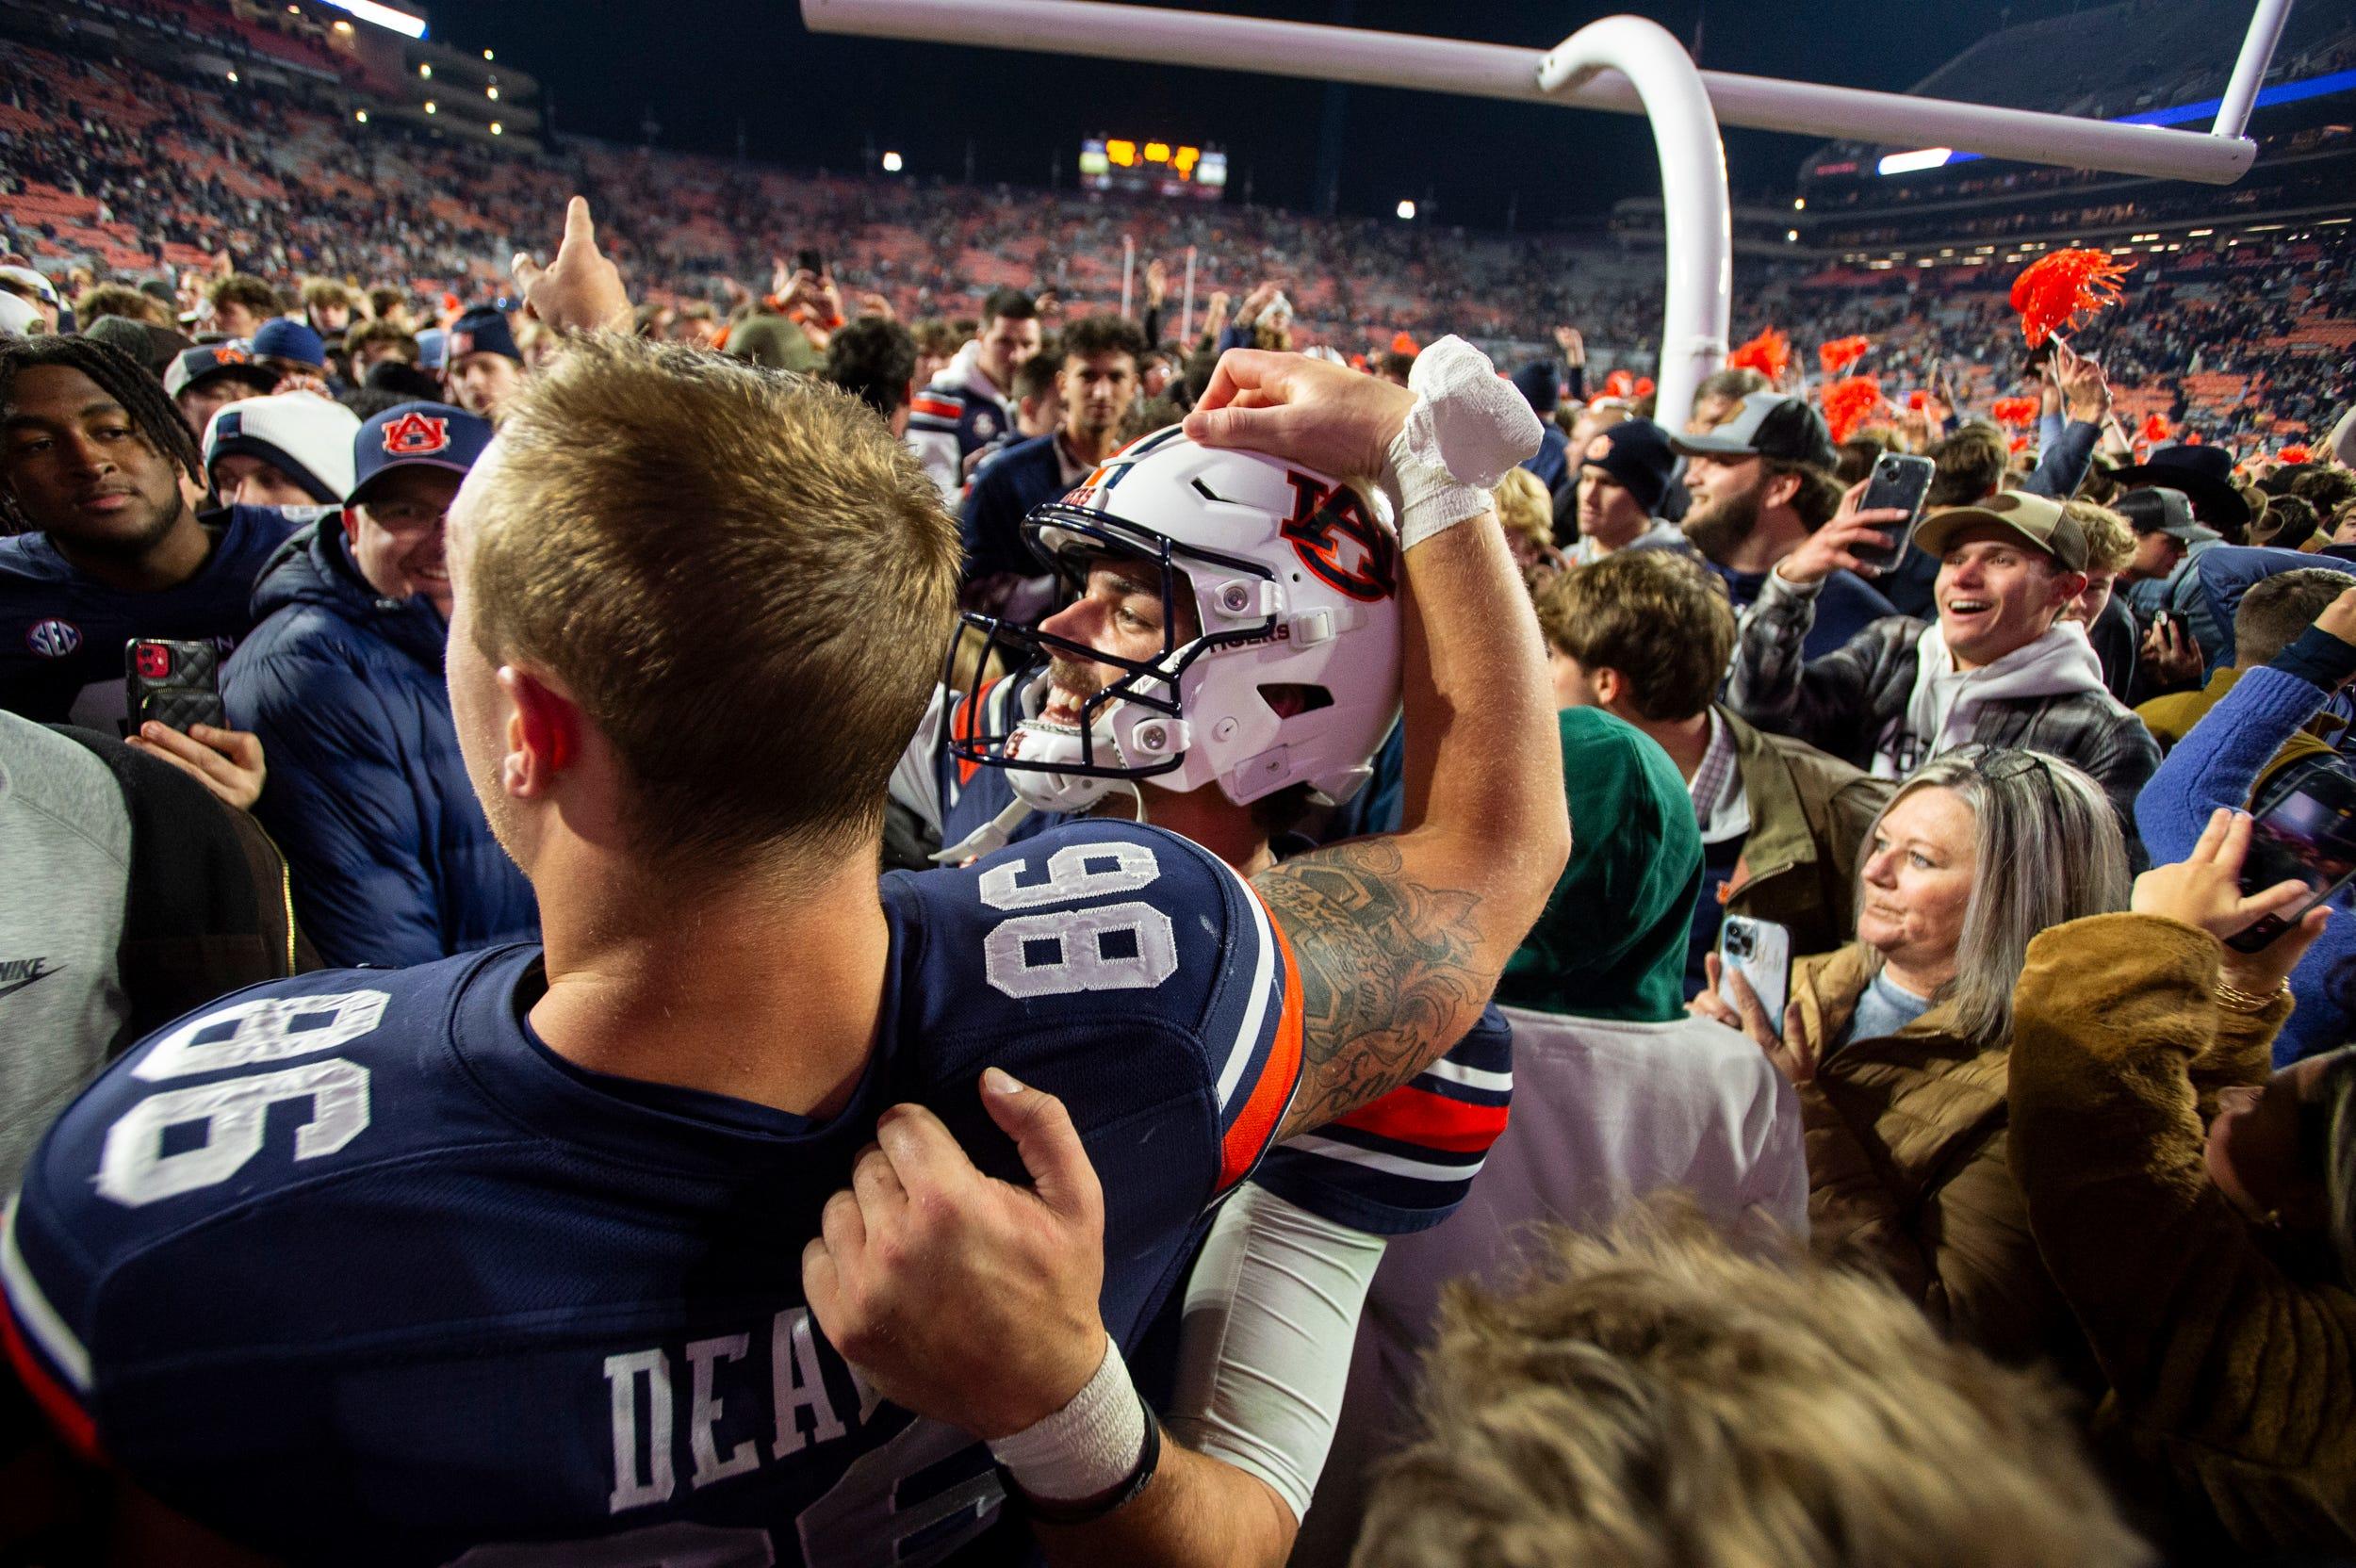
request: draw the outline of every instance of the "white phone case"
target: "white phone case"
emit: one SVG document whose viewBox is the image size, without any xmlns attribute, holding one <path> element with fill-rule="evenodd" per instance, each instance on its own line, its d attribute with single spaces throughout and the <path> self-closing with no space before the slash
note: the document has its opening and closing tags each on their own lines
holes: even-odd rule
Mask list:
<svg viewBox="0 0 2356 1568">
<path fill-rule="evenodd" d="M 1740 971 L 1759 1001 L 1771 1026 L 1780 1032 L 1790 993 L 1791 940 L 1789 930 L 1776 923 L 1731 915 L 1723 922 L 1719 949 L 1725 967 Z"/>
</svg>

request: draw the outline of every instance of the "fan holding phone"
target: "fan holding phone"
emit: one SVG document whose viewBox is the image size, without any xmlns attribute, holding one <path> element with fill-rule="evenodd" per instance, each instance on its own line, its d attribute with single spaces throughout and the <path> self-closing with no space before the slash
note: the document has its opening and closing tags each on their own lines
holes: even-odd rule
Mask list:
<svg viewBox="0 0 2356 1568">
<path fill-rule="evenodd" d="M 2129 878 L 2122 833 L 2102 790 L 2081 769 L 2038 752 L 1971 744 L 1929 761 L 1900 787 L 1865 835 L 1855 941 L 1828 955 L 1790 956 L 1779 927 L 1729 918 L 1709 968 L 1711 983 L 1688 1010 L 1744 1031 L 1795 1086 L 1808 1132 L 1812 1240 L 1864 1250 L 1957 1337 L 2003 1356 L 2045 1356 L 2070 1365 L 2077 1331 L 2047 1285 L 2034 1241 L 2021 1222 L 2006 1159 L 2004 1104 L 2015 989 L 2030 942 L 2048 926 L 2125 906 Z M 1789 984 L 1789 1003 L 1770 1013 L 1776 985 Z"/>
</svg>

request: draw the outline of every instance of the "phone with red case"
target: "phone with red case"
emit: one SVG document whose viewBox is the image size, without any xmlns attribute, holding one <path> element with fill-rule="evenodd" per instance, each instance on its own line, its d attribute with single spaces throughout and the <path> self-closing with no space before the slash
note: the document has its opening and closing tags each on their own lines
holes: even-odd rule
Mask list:
<svg viewBox="0 0 2356 1568">
<path fill-rule="evenodd" d="M 152 720 L 185 732 L 196 724 L 226 728 L 225 710 L 219 688 L 221 651 L 210 642 L 133 638 L 126 645 L 126 733 L 136 733 L 141 725 Z"/>
</svg>

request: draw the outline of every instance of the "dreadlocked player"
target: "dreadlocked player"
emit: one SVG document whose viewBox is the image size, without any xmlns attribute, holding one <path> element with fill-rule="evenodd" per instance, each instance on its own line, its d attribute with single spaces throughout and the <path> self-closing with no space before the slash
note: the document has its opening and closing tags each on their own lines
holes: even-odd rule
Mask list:
<svg viewBox="0 0 2356 1568">
<path fill-rule="evenodd" d="M 135 637 L 211 641 L 225 652 L 250 629 L 252 586 L 264 562 L 301 519 L 276 509 L 235 507 L 200 518 L 194 506 L 206 490 L 199 449 L 159 383 L 128 356 L 83 336 L 41 336 L 0 345 L 0 529 L 11 536 L 0 539 L 0 707 L 41 722 L 77 721 L 112 734 L 124 716 L 124 644 Z M 139 739 L 234 799 L 232 772 L 260 769 L 259 744 L 250 736 L 196 726 L 195 741 L 150 725 Z"/>
</svg>

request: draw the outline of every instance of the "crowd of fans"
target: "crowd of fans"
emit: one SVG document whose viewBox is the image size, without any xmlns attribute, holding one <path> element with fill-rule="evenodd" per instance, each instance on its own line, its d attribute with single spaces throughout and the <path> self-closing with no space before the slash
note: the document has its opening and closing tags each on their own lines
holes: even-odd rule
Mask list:
<svg viewBox="0 0 2356 1568">
<path fill-rule="evenodd" d="M 1960 271 L 1842 294 L 1816 273 L 1745 278 L 1737 320 L 1856 335 L 1845 364 L 1761 348 L 1671 409 L 1624 367 L 1654 335 L 1633 278 L 1432 231 L 826 179 L 611 149 L 499 159 L 107 62 L 15 51 L 0 68 L 0 1562 L 568 1561 L 2002 1564 L 2356 1560 L 2356 397 L 2347 350 L 2301 337 L 2355 307 L 2344 240 L 2169 254 L 2031 356 L 1995 283 Z M 1180 256 L 1228 285 L 1186 319 Z M 1140 236 L 1130 311 L 1103 258 Z"/>
<path fill-rule="evenodd" d="M 534 242 L 518 215 L 548 211 L 578 190 L 615 216 L 608 240 L 643 298 L 690 312 L 740 310 L 783 255 L 816 248 L 846 302 L 875 294 L 906 318 L 972 317 L 996 286 L 1048 293 L 1074 311 L 1118 304 L 1125 237 L 1139 268 L 1159 258 L 1171 276 L 1164 324 L 1194 327 L 1268 278 L 1283 282 L 1294 342 L 1364 354 L 1451 330 L 1487 347 L 1501 363 L 1530 358 L 1562 320 L 1580 323 L 1600 366 L 1649 370 L 1660 328 L 1659 286 L 1647 268 L 1612 250 L 1418 224 L 1303 218 L 1263 206 L 1137 206 L 1070 193 L 803 175 L 716 158 L 577 141 L 548 152 L 495 151 L 453 139 L 427 140 L 300 103 L 271 89 L 25 46 L 0 57 L 0 237 L 70 286 L 108 273 L 173 279 L 235 266 L 286 289 L 315 274 L 391 283 L 424 300 L 489 298 L 501 286 L 490 259 Z M 2222 236 L 2142 260 L 2138 289 L 2102 325 L 2102 351 L 2122 405 L 2244 448 L 2312 438 L 2356 386 L 2348 231 L 2328 227 L 2301 235 Z M 1983 372 L 2006 304 L 1995 268 L 1800 267 L 1742 261 L 1738 336 L 1772 323 L 1804 344 L 1859 331 L 1874 336 L 1885 379 Z M 1948 227 L 1956 243 L 2004 238 L 2003 221 L 1962 213 Z M 1191 252 L 1197 281 L 1189 318 L 1183 269 Z"/>
</svg>

